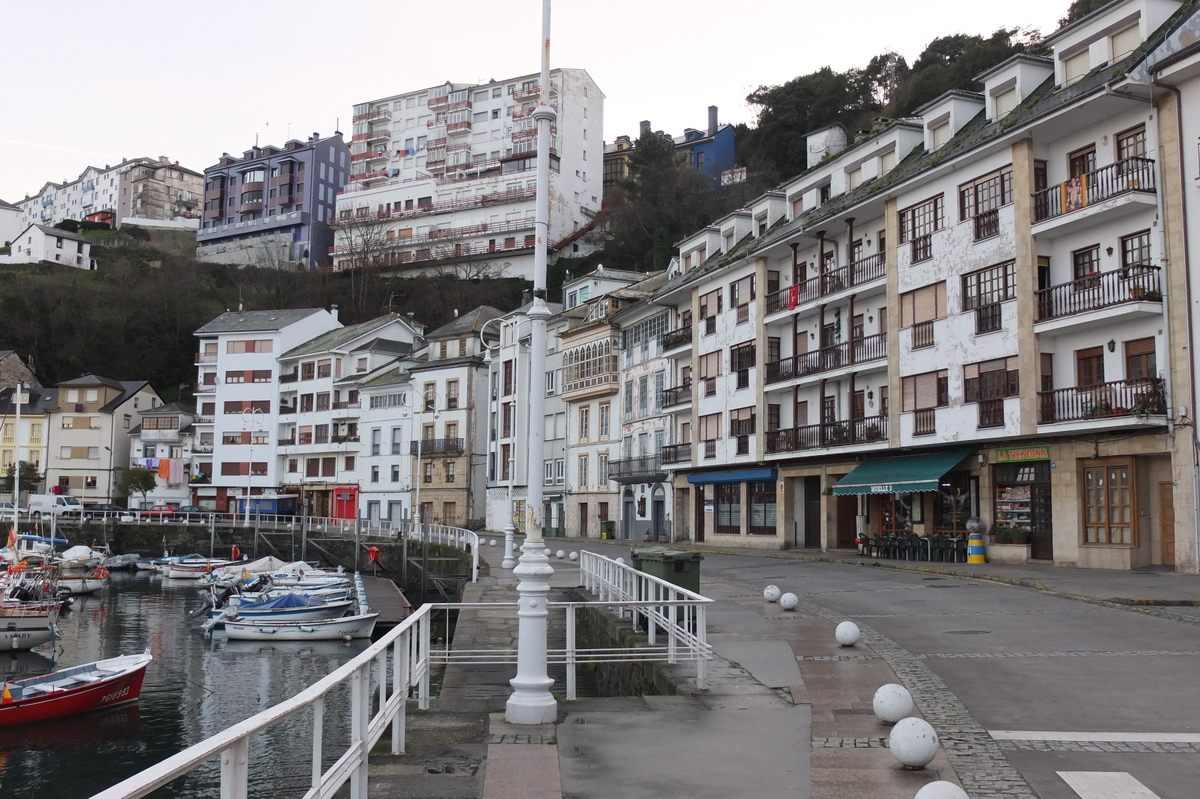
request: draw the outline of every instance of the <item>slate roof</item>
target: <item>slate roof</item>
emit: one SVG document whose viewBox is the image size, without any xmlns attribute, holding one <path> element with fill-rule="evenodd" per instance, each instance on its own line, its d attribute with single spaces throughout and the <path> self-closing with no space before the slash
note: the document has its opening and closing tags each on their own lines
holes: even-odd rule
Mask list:
<svg viewBox="0 0 1200 799">
<path fill-rule="evenodd" d="M 329 331 L 299 345 L 284 353 L 280 358 L 291 358 L 305 355 L 328 352 L 349 343 L 355 339 L 366 335 L 404 317 L 394 313 L 382 316 L 356 325 L 346 326 Z"/>
<path fill-rule="evenodd" d="M 48 235 L 75 241 L 88 243 L 86 242 L 90 241 L 81 235 L 66 230 L 38 224 L 34 224 L 29 227 L 35 227 L 45 234 Z"/>
<path fill-rule="evenodd" d="M 22 413 L 37 414 L 43 414 L 58 407 L 58 390 L 54 388 L 27 388 L 25 392 L 30 395 L 29 402 L 22 406 Z M 10 416 L 16 414 L 16 407 L 12 402 L 12 398 L 15 388 L 9 387 L 0 390 L 0 415 Z"/>
<path fill-rule="evenodd" d="M 152 409 L 139 410 L 139 414 L 144 417 L 150 415 L 165 415 L 179 413 L 194 415 L 196 414 L 196 410 L 195 406 L 176 402 L 158 406 Z"/>
<path fill-rule="evenodd" d="M 425 339 L 444 338 L 454 338 L 473 333 L 477 335 L 485 323 L 491 320 L 506 315 L 502 311 L 490 306 L 482 306 L 459 316 L 450 322 L 427 334 Z"/>
<path fill-rule="evenodd" d="M 437 369 L 462 365 L 479 365 L 483 363 L 483 359 L 481 355 L 469 355 L 450 358 L 429 360 L 422 363 L 415 363 L 409 367 L 409 371 L 413 373 L 426 370 Z"/>
<path fill-rule="evenodd" d="M 353 349 L 352 352 L 365 352 L 370 351 L 391 354 L 404 355 L 412 352 L 414 346 L 410 343 L 377 337 Z"/>
<path fill-rule="evenodd" d="M 215 335 L 225 333 L 250 332 L 271 332 L 280 330 L 324 310 L 319 308 L 291 309 L 227 312 L 210 321 L 195 331 L 195 335 Z"/>
</svg>

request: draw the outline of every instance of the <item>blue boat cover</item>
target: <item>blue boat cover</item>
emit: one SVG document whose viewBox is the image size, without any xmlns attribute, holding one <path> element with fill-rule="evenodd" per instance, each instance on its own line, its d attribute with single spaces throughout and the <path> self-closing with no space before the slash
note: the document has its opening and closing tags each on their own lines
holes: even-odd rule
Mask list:
<svg viewBox="0 0 1200 799">
<path fill-rule="evenodd" d="M 324 604 L 325 601 L 298 594 L 285 594 L 276 598 L 241 606 L 245 610 L 281 609 L 310 607 Z"/>
</svg>

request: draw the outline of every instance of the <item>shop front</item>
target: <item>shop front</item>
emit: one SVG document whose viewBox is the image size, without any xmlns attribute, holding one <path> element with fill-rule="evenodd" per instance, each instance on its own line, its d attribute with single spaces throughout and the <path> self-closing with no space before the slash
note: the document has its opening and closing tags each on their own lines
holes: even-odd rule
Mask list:
<svg viewBox="0 0 1200 799">
<path fill-rule="evenodd" d="M 1029 543 L 1031 559 L 1054 560 L 1053 533 L 1053 504 L 1052 497 L 1050 447 L 1043 444 L 1017 448 L 998 449 L 992 452 L 991 481 L 993 489 L 992 504 L 993 532 L 1001 539 L 1013 543 Z"/>
</svg>

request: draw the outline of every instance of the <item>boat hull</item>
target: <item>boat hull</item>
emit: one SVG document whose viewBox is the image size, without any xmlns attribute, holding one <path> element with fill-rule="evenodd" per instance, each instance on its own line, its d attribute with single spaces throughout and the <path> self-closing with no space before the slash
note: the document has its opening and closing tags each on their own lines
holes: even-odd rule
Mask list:
<svg viewBox="0 0 1200 799">
<path fill-rule="evenodd" d="M 27 650 L 52 641 L 54 634 L 53 625 L 57 618 L 59 606 L 57 603 L 42 603 L 33 605 L 0 606 L 0 650 Z"/>
<path fill-rule="evenodd" d="M 226 635 L 231 640 L 327 641 L 360 638 L 371 638 L 379 613 L 369 613 L 362 615 L 329 620 L 285 622 L 257 620 L 227 620 L 225 624 Z"/>
<path fill-rule="evenodd" d="M 7 702 L 0 702 L 0 725 L 20 724 L 74 715 L 136 701 L 140 695 L 146 667 L 151 661 L 149 654 L 110 659 L 87 665 L 96 668 L 95 673 L 101 676 L 74 687 L 54 687 L 69 679 L 68 672 L 78 672 L 86 667 L 77 667 L 41 677 L 9 682 L 9 688 L 18 694 L 26 694 Z M 103 668 L 108 665 L 114 673 L 104 675 Z M 53 690 L 44 691 L 38 686 L 44 686 Z"/>
</svg>

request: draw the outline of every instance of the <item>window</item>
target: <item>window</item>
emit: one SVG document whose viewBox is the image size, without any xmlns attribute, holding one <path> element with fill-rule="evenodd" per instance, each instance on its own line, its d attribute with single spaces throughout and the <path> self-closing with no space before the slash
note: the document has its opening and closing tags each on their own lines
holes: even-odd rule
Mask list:
<svg viewBox="0 0 1200 799">
<path fill-rule="evenodd" d="M 599 414 L 598 418 L 599 426 L 597 434 L 600 439 L 606 439 L 610 436 L 611 403 L 601 403 L 599 406 Z"/>
<path fill-rule="evenodd" d="M 1156 366 L 1155 344 L 1153 336 L 1145 338 L 1128 341 L 1124 343 L 1127 380 L 1147 380 L 1159 377 Z"/>
<path fill-rule="evenodd" d="M 935 320 L 945 318 L 946 314 L 946 289 L 943 281 L 901 294 L 900 299 L 902 328 L 913 328 L 912 348 L 928 347 L 934 345 L 934 331 L 933 324 Z"/>
<path fill-rule="evenodd" d="M 1111 35 L 1112 58 L 1113 62 L 1123 58 L 1133 52 L 1141 43 L 1139 26 L 1136 22 L 1132 25 Z"/>
<path fill-rule="evenodd" d="M 445 481 L 448 483 L 455 483 L 456 467 L 456 463 L 452 460 L 446 460 L 444 464 L 445 468 Z"/>
<path fill-rule="evenodd" d="M 914 413 L 913 435 L 927 435 L 936 433 L 934 408 L 948 406 L 948 370 L 941 370 L 902 378 L 903 411 Z"/>
<path fill-rule="evenodd" d="M 397 463 L 390 466 L 390 476 L 391 482 L 396 483 L 400 482 L 400 467 Z"/>
<path fill-rule="evenodd" d="M 932 149 L 937 149 L 946 144 L 949 140 L 951 136 L 951 131 L 949 121 L 930 127 L 932 142 Z"/>
<path fill-rule="evenodd" d="M 940 195 L 900 211 L 900 243 L 911 243 L 913 263 L 932 258 L 931 243 L 931 234 L 942 227 L 942 196 Z"/>
<path fill-rule="evenodd" d="M 300 377 L 301 380 L 310 380 L 314 378 L 315 374 L 315 362 L 307 362 L 301 364 Z"/>
<path fill-rule="evenodd" d="M 433 482 L 434 470 L 434 465 L 433 461 L 426 461 L 423 465 L 423 474 L 422 479 L 425 484 L 429 484 Z"/>
<path fill-rule="evenodd" d="M 986 175 L 959 187 L 960 220 L 965 221 L 970 219 L 975 221 L 974 237 L 976 241 L 999 235 L 999 222 L 998 209 L 1013 202 L 1012 174 L 1011 167 L 1006 167 L 1000 171 Z"/>
<path fill-rule="evenodd" d="M 356 461 L 355 456 L 346 455 L 344 459 L 344 469 L 347 471 L 354 471 Z"/>
<path fill-rule="evenodd" d="M 1102 465 L 1085 467 L 1083 471 L 1084 507 L 1084 544 L 1133 545 L 1137 543 L 1132 522 L 1134 517 L 1133 498 L 1133 472 L 1130 464 L 1126 462 L 1113 462 Z"/>
<path fill-rule="evenodd" d="M 1093 347 L 1076 351 L 1077 387 L 1089 387 L 1102 385 L 1105 381 L 1103 347 Z"/>
<path fill-rule="evenodd" d="M 590 406 L 582 406 L 579 411 L 578 421 L 579 425 L 579 440 L 584 441 L 588 440 L 590 436 Z"/>
<path fill-rule="evenodd" d="M 1116 156 L 1118 161 L 1124 161 L 1131 158 L 1146 158 L 1146 135 L 1144 126 L 1139 126 L 1133 129 L 1117 134 L 1116 138 L 1117 144 Z"/>
<path fill-rule="evenodd" d="M 748 531 L 749 535 L 775 535 L 777 531 L 776 492 L 775 482 L 763 481 L 748 483 L 749 520 Z"/>
<path fill-rule="evenodd" d="M 1091 146 L 1075 152 L 1068 156 L 1070 177 L 1074 179 L 1090 173 L 1094 172 L 1096 168 L 1096 155 L 1094 146 Z"/>
<path fill-rule="evenodd" d="M 446 405 L 447 409 L 454 409 L 458 408 L 459 396 L 459 380 L 448 380 L 446 387 Z"/>
<path fill-rule="evenodd" d="M 1017 101 L 1017 93 L 1015 87 L 994 95 L 995 114 L 993 118 L 999 118 L 1005 116 L 1015 108 Z"/>
<path fill-rule="evenodd" d="M 731 371 L 737 375 L 737 389 L 748 388 L 750 384 L 749 371 L 755 364 L 756 358 L 756 347 L 755 342 L 748 342 L 730 348 L 730 363 Z"/>
<path fill-rule="evenodd" d="M 1120 238 L 1121 260 L 1122 269 L 1128 270 L 1138 267 L 1147 267 L 1151 266 L 1150 241 L 1150 232 L 1146 230 Z"/>
<path fill-rule="evenodd" d="M 589 459 L 587 455 L 583 455 L 578 458 L 577 488 L 581 489 L 589 486 Z"/>
<path fill-rule="evenodd" d="M 272 352 L 273 342 L 269 340 L 232 340 L 227 342 L 227 353 L 232 354 L 259 353 L 268 353 Z"/>
<path fill-rule="evenodd" d="M 1072 253 L 1073 274 L 1076 289 L 1091 288 L 1098 286 L 1100 267 L 1100 250 L 1098 244 L 1084 249 L 1077 250 Z"/>
<path fill-rule="evenodd" d="M 1002 320 L 1000 303 L 1015 298 L 1015 264 L 1011 262 L 964 275 L 963 280 L 963 311 L 976 310 L 976 333 L 985 333 L 1001 329 Z"/>
<path fill-rule="evenodd" d="M 380 428 L 371 429 L 371 448 L 370 453 L 372 456 L 376 456 L 380 455 L 381 441 L 381 434 L 382 432 Z"/>
<path fill-rule="evenodd" d="M 741 483 L 723 483 L 714 485 L 715 511 L 715 532 L 719 534 L 741 534 Z"/>
<path fill-rule="evenodd" d="M 597 479 L 599 487 L 605 487 L 609 481 L 609 453 L 600 453 L 598 456 L 598 470 Z"/>
<path fill-rule="evenodd" d="M 372 465 L 370 473 L 370 482 L 375 483 L 379 482 L 379 465 Z"/>
<path fill-rule="evenodd" d="M 1086 75 L 1090 69 L 1089 52 L 1087 48 L 1072 56 L 1063 59 L 1063 87 L 1072 85 Z"/>
</svg>

